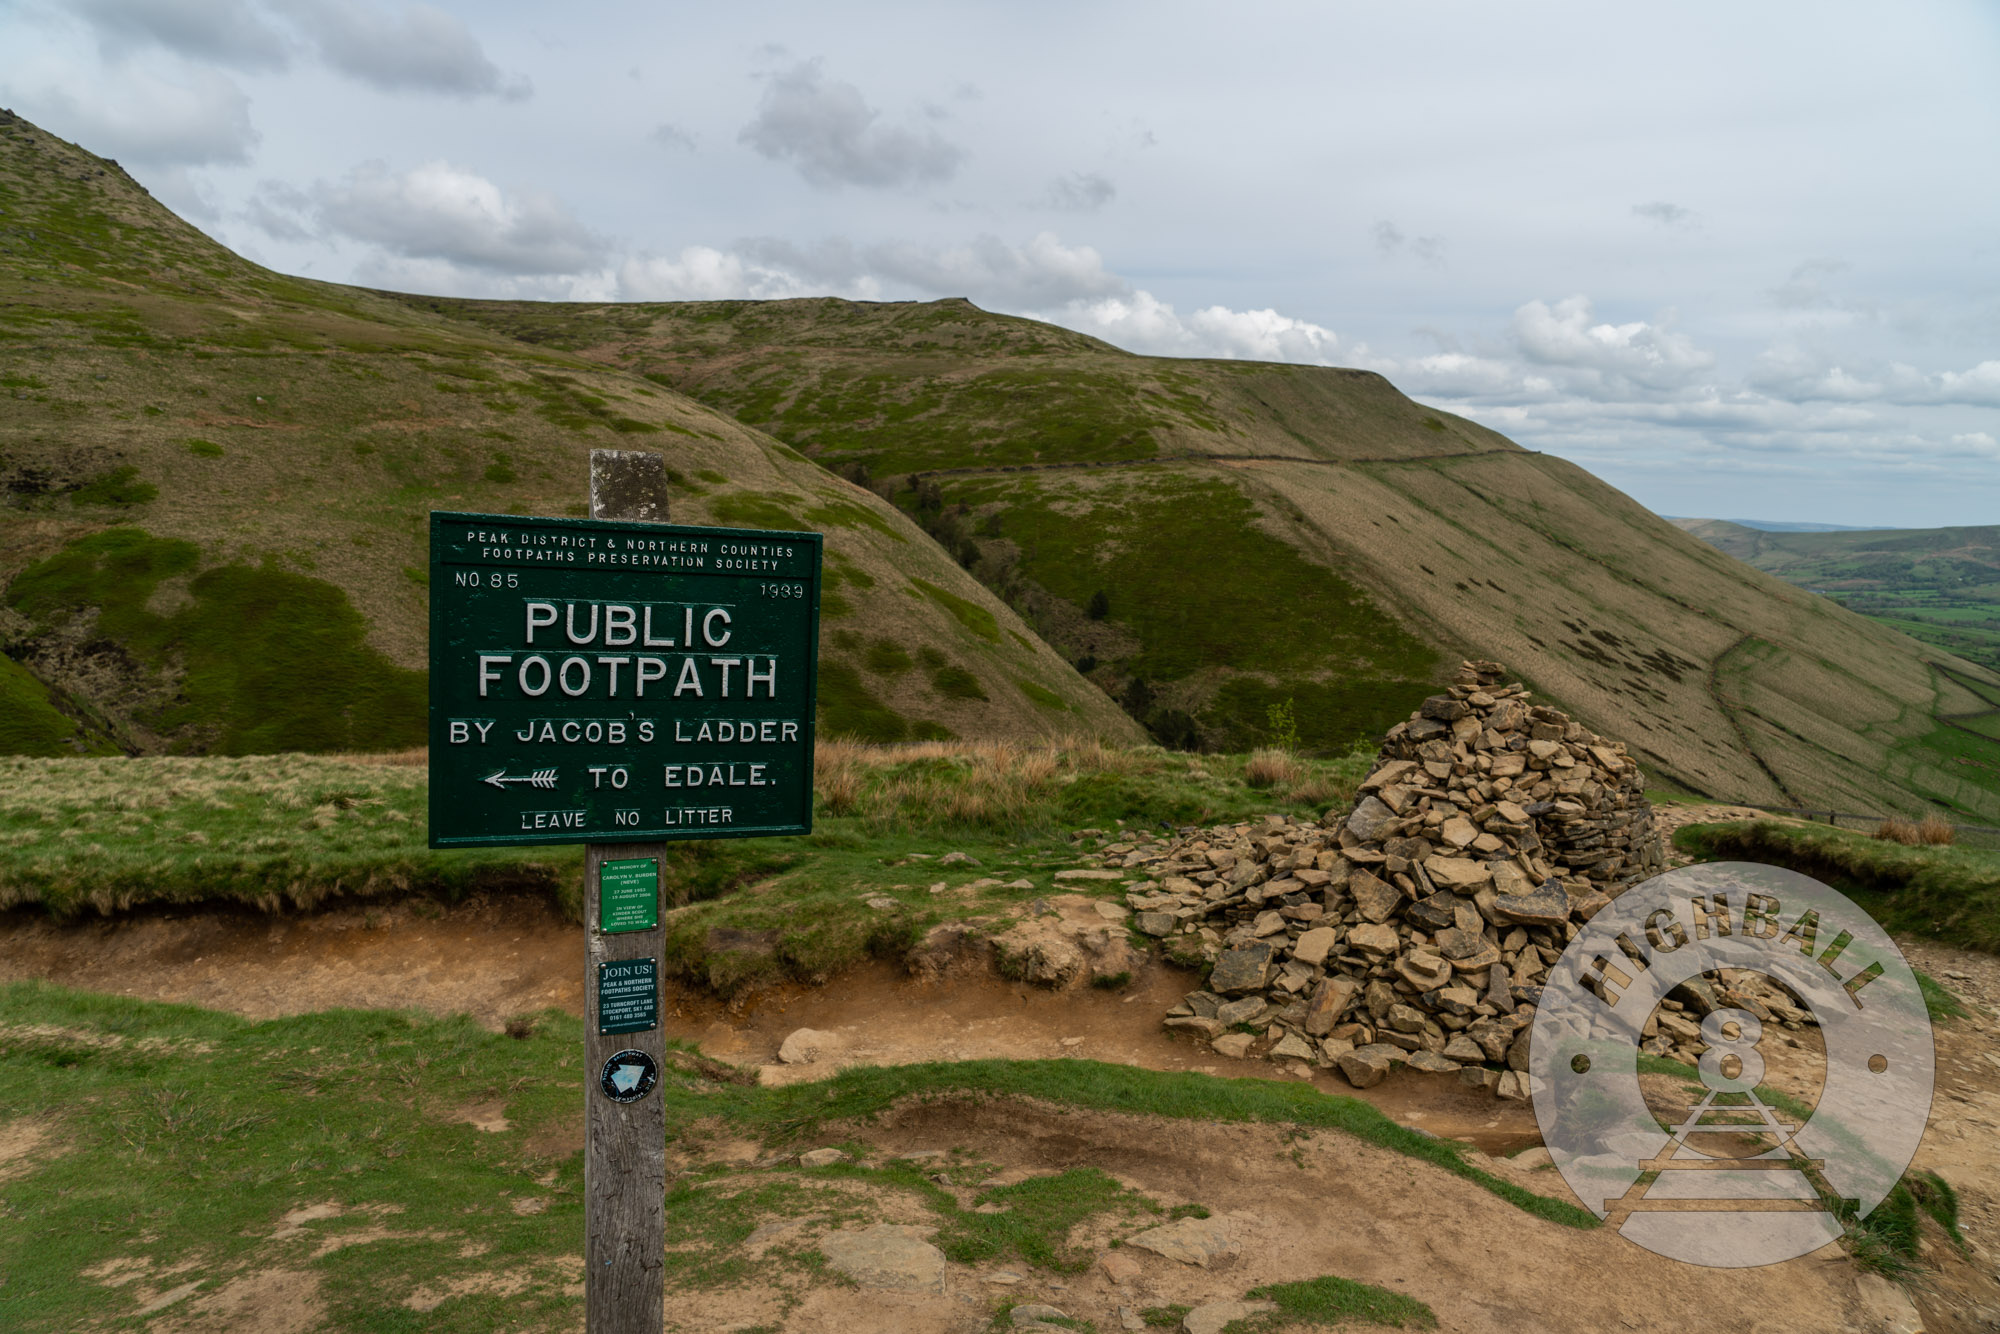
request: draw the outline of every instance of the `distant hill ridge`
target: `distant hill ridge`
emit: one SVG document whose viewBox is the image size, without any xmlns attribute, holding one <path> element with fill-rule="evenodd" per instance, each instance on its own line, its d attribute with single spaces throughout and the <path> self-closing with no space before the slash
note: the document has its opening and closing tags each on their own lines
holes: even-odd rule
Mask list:
<svg viewBox="0 0 2000 1334">
<path fill-rule="evenodd" d="M 1721 555 L 1566 461 L 1530 452 L 1477 424 L 1411 401 L 1371 372 L 1290 365 L 1139 357 L 1070 331 L 978 310 L 968 302 L 858 303 L 833 299 L 604 305 L 407 299 L 416 306 L 644 375 L 769 432 L 829 467 L 869 478 L 1160 736 L 1240 747 L 1279 732 L 1287 704 L 1305 741 L 1325 748 L 1372 736 L 1405 715 L 1462 656 L 1500 658 L 1594 730 L 1628 741 L 1655 780 L 1730 799 L 1798 805 L 1867 799 L 1912 810 L 1937 801 L 1982 818 L 2000 815 L 2000 752 L 1938 719 L 1994 708 L 2000 677 L 1863 619 Z"/>
<path fill-rule="evenodd" d="M 1846 525 L 1810 522 L 1795 522 L 1740 519 L 1721 520 L 1662 515 L 1670 522 L 1688 531 L 1694 531 L 1698 525 L 1721 523 L 1763 531 L 1784 532 L 1884 531 L 1894 527 L 1887 525 Z"/>
<path fill-rule="evenodd" d="M 828 731 L 884 739 L 1017 737 L 1072 732 L 1138 741 L 1140 729 L 891 505 L 821 469 L 787 446 L 671 389 L 552 348 L 531 346 L 370 292 L 274 274 L 232 254 L 162 208 L 115 166 L 9 115 L 0 123 L 0 529 L 0 752 L 329 750 L 421 744 L 424 736 L 428 509 L 581 514 L 591 447 L 659 448 L 672 465 L 672 518 L 685 523 L 816 529 L 828 534 L 820 716 Z"/>
<path fill-rule="evenodd" d="M 1915 810 L 1934 802 L 1989 822 L 2000 815 L 2000 744 L 1978 731 L 2000 701 L 2000 675 L 1847 612 L 1710 548 L 1574 466 L 1405 396 L 1364 370 L 1137 357 L 1075 333 L 953 302 L 868 304 L 831 300 L 622 305 L 450 301 L 364 291 L 277 275 L 234 256 L 161 208 L 111 165 L 13 119 L 0 132 L 0 486 L 8 506 L 0 532 L 0 748 L 259 749 L 399 744 L 414 737 L 424 655 L 424 510 L 570 513 L 592 444 L 659 447 L 674 469 L 676 519 L 752 527 L 817 527 L 830 535 L 822 724 L 874 740 L 1081 731 L 1175 741 L 1237 747 L 1289 735 L 1322 749 L 1380 735 L 1465 656 L 1506 660 L 1548 701 L 1631 747 L 1654 781 L 1740 801 Z"/>
</svg>

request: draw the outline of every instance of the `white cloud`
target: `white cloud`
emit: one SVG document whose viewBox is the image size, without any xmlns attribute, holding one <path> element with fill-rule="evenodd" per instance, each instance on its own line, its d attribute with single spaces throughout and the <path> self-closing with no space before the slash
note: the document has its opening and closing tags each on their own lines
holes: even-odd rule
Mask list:
<svg viewBox="0 0 2000 1334">
<path fill-rule="evenodd" d="M 831 294 L 822 286 L 804 281 L 790 272 L 746 259 L 741 255 L 704 246 L 689 246 L 672 258 L 637 256 L 626 259 L 617 270 L 619 299 L 645 301 L 675 301 L 753 299 L 780 299 Z M 866 295 L 858 292 L 844 292 L 840 295 Z"/>
<path fill-rule="evenodd" d="M 1531 362 L 1585 373 L 1584 378 L 1615 389 L 1619 382 L 1655 390 L 1683 387 L 1715 366 L 1715 356 L 1663 325 L 1642 321 L 1617 324 L 1593 322 L 1593 306 L 1588 296 L 1574 295 L 1551 306 L 1536 299 L 1517 308 L 1509 331 L 1518 349 Z"/>
<path fill-rule="evenodd" d="M 740 132 L 739 140 L 770 160 L 790 162 L 810 185 L 826 190 L 848 185 L 880 188 L 920 184 L 951 178 L 965 154 L 931 129 L 920 131 L 877 124 L 881 113 L 867 104 L 858 86 L 825 78 L 817 59 L 769 77 L 756 118 Z"/>
<path fill-rule="evenodd" d="M 1331 364 L 1339 341 L 1333 330 L 1280 314 L 1272 309 L 1236 311 L 1216 304 L 1184 316 L 1146 290 L 1137 290 L 1125 295 L 1072 302 L 1059 310 L 1028 312 L 1132 351 L 1153 355 Z"/>
<path fill-rule="evenodd" d="M 277 6 L 311 38 L 323 59 L 344 74 L 389 92 L 420 91 L 464 97 L 495 95 L 515 100 L 529 95 L 531 87 L 524 76 L 505 76 L 488 58 L 474 35 L 459 18 L 429 4 L 411 3 L 395 13 L 360 0 L 277 0 Z"/>
<path fill-rule="evenodd" d="M 382 162 L 363 163 L 338 183 L 321 183 L 313 192 L 320 221 L 332 230 L 406 259 L 439 261 L 500 276 L 569 275 L 602 267 L 608 243 L 588 230 L 555 196 L 534 189 L 507 193 L 480 175 L 439 160 L 402 172 L 393 172 Z"/>
<path fill-rule="evenodd" d="M 750 261 L 769 270 L 786 272 L 823 292 L 844 294 L 864 290 L 890 291 L 905 295 L 966 297 L 990 308 L 1016 310 L 1055 307 L 1073 301 L 1126 293 L 1130 285 L 1105 268 L 1101 255 L 1089 246 L 1067 246 L 1053 233 L 1044 231 L 1018 246 L 988 235 L 950 246 L 899 240 L 861 246 L 836 238 L 805 247 L 771 237 L 744 241 L 739 247 Z"/>
</svg>

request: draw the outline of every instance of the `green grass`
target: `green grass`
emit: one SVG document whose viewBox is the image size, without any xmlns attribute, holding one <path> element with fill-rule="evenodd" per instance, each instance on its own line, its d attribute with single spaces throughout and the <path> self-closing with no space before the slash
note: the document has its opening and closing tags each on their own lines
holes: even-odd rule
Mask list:
<svg viewBox="0 0 2000 1334">
<path fill-rule="evenodd" d="M 1083 654 L 1083 641 L 1069 642 L 1097 593 L 1106 594 L 1112 623 L 1137 639 L 1135 652 L 1104 660 L 1120 678 L 1144 681 L 1154 690 L 1191 678 L 1219 677 L 1194 715 L 1214 749 L 1243 750 L 1265 741 L 1271 704 L 1293 700 L 1301 743 L 1320 753 L 1337 753 L 1401 720 L 1429 693 L 1436 654 L 1381 609 L 1362 589 L 1265 530 L 1256 506 L 1234 482 L 1171 473 L 1102 482 L 1081 494 L 1038 480 L 944 479 L 946 500 L 998 508 L 1020 557 L 1005 574 L 1070 605 L 1071 619 L 1046 615 L 1037 628 L 1068 657 Z"/>
<path fill-rule="evenodd" d="M 924 579 L 916 578 L 910 582 L 946 610 L 965 628 L 982 639 L 997 644 L 999 640 L 997 620 L 991 611 Z"/>
<path fill-rule="evenodd" d="M 0 759 L 0 906 L 38 904 L 59 918 L 176 903 L 243 903 L 267 909 L 302 908 L 339 895 L 436 894 L 450 899 L 484 886 L 537 885 L 572 903 L 580 889 L 581 848 L 553 847 L 528 853 L 501 849 L 430 851 L 426 846 L 427 783 L 423 769 L 298 755 L 245 758 Z"/>
<path fill-rule="evenodd" d="M 191 542 L 156 538 L 137 528 L 115 528 L 80 539 L 21 573 L 7 589 L 7 604 L 47 628 L 99 609 L 94 632 L 117 640 L 156 672 L 172 667 L 179 676 L 174 694 L 137 716 L 147 727 L 222 754 L 266 753 L 290 750 L 381 750 L 421 744 L 425 735 L 425 675 L 394 666 L 366 643 L 367 625 L 337 586 L 277 566 L 236 564 L 200 569 L 200 549 Z M 157 611 L 153 601 L 169 580 L 185 588 L 177 608 Z"/>
<path fill-rule="evenodd" d="M 2000 852 L 1949 846 L 1914 847 L 1830 827 L 1793 825 L 1761 820 L 1685 826 L 1674 835 L 1675 846 L 1703 860 L 1744 860 L 1783 866 L 1818 879 L 1847 895 L 1890 931 L 1912 933 L 1989 953 L 2000 951 Z"/>
<path fill-rule="evenodd" d="M 48 689 L 38 678 L 10 658 L 0 655 L 0 755 L 69 756 L 80 753 L 101 754 L 112 749 L 55 706 Z"/>
<path fill-rule="evenodd" d="M 37 1333 L 128 1321 L 145 1296 L 191 1282 L 183 1313 L 265 1271 L 285 1270 L 316 1291 L 333 1329 L 438 1331 L 567 1328 L 579 1317 L 573 1258 L 582 1247 L 581 1155 L 575 1150 L 581 1023 L 546 1011 L 512 1037 L 484 1031 L 468 1019 L 339 1010 L 263 1022 L 29 982 L 0 985 L 0 1124 L 35 1127 L 47 1144 L 6 1187 L 0 1214 L 0 1328 Z M 960 1263 L 1010 1259 L 1063 1274 L 1088 1259 L 1068 1242 L 1076 1223 L 1108 1212 L 1134 1232 L 1170 1212 L 1091 1166 L 979 1192 L 973 1200 L 1009 1206 L 991 1215 L 963 1207 L 913 1163 L 733 1169 L 711 1160 L 710 1144 L 735 1135 L 785 1149 L 915 1099 L 1019 1098 L 1204 1121 L 1263 1121 L 1340 1131 L 1453 1171 L 1551 1223 L 1593 1227 L 1590 1216 L 1467 1168 L 1452 1146 L 1405 1131 L 1365 1104 L 1292 1085 L 1151 1072 L 1085 1061 L 985 1062 L 850 1071 L 826 1083 L 767 1089 L 705 1078 L 697 1061 L 672 1052 L 660 1085 L 672 1147 L 692 1163 L 668 1197 L 670 1290 L 692 1300 L 703 1290 L 760 1280 L 790 1291 L 819 1269 L 811 1238 L 831 1227 L 879 1216 L 880 1206 L 838 1189 L 849 1181 L 910 1198 L 940 1219 L 936 1243 Z M 817 1214 L 812 1230 L 753 1267 L 736 1248 L 760 1220 Z M 461 1118 L 475 1103 L 504 1116 L 507 1129 L 483 1133 Z M 1308 1283 L 1291 1300 L 1308 1313 L 1339 1297 Z M 421 1315 L 403 1304 L 426 1289 L 444 1299 Z M 452 1296 L 452 1281 L 513 1275 L 511 1288 L 469 1283 Z M 977 1182 L 980 1164 L 953 1162 L 947 1177 Z M 315 1204 L 321 1216 L 285 1224 L 286 1215 Z"/>
<path fill-rule="evenodd" d="M 92 479 L 71 493 L 72 504 L 78 507 L 128 508 L 152 502 L 159 494 L 157 486 L 138 479 L 136 466 L 126 465 Z"/>
<path fill-rule="evenodd" d="M 1301 1282 L 1264 1285 L 1245 1293 L 1247 1299 L 1274 1302 L 1278 1310 L 1229 1325 L 1224 1334 L 1246 1334 L 1300 1325 L 1371 1324 L 1396 1328 L 1433 1329 L 1438 1323 L 1430 1307 L 1417 1299 L 1376 1286 L 1330 1275 Z"/>
<path fill-rule="evenodd" d="M 1241 759 L 1105 749 L 1088 743 L 1024 747 L 947 744 L 883 751 L 822 741 L 814 834 L 802 838 L 677 842 L 667 855 L 665 892 L 681 909 L 667 916 L 667 972 L 723 994 L 787 979 L 821 979 L 876 954 L 900 960 L 931 926 L 965 919 L 1005 919 L 1020 903 L 1054 890 L 1053 871 L 1078 862 L 1067 831 L 1082 827 L 1145 830 L 1282 813 L 1315 816 L 1357 782 L 1368 757 L 1314 766 L 1314 790 L 1337 795 L 1310 801 L 1248 785 Z M 342 896 L 433 895 L 450 900 L 485 887 L 531 888 L 550 894 L 572 918 L 579 912 L 580 848 L 433 850 L 426 848 L 427 776 L 420 765 L 294 755 L 226 758 L 0 759 L 0 906 L 38 905 L 54 915 L 115 914 L 159 904 L 238 903 L 278 912 Z M 932 896 L 933 882 L 955 888 L 981 878 L 1032 886 Z M 980 868 L 931 869 L 924 860 L 958 848 L 980 859 Z"/>
</svg>

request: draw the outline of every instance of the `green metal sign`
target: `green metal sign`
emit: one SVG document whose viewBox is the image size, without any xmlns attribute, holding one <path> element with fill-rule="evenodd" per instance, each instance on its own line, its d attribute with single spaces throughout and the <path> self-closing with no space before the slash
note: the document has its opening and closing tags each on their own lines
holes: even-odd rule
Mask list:
<svg viewBox="0 0 2000 1334">
<path fill-rule="evenodd" d="M 658 864 L 652 857 L 626 860 L 606 860 L 600 866 L 599 930 L 607 934 L 655 929 L 658 924 Z"/>
<path fill-rule="evenodd" d="M 798 834 L 810 831 L 822 534 L 436 512 L 431 515 L 430 838 L 431 847 L 635 841 Z"/>
</svg>

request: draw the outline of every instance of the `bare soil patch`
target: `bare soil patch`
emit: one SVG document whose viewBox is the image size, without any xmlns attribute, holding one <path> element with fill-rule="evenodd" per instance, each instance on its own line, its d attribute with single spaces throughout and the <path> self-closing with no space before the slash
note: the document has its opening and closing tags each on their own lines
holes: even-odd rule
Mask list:
<svg viewBox="0 0 2000 1334">
<path fill-rule="evenodd" d="M 762 1323 L 786 1330 L 976 1330 L 1000 1301 L 1041 1300 L 1116 1330 L 1126 1310 L 1239 1296 L 1251 1286 L 1332 1272 L 1426 1300 L 1448 1330 L 1799 1329 L 1806 1312 L 1825 1330 L 1885 1329 L 1874 1309 L 1887 1299 L 1833 1248 L 1771 1269 L 1698 1276 L 1602 1232 L 1578 1232 L 1541 1221 L 1454 1177 L 1342 1135 L 1104 1114 L 1022 1104 L 958 1102 L 914 1106 L 841 1132 L 889 1154 L 953 1148 L 996 1165 L 991 1185 L 1091 1165 L 1167 1204 L 1202 1203 L 1242 1235 L 1241 1259 L 1228 1270 L 1195 1269 L 1126 1247 L 1115 1252 L 1138 1263 L 1066 1278 L 1019 1266 L 954 1266 L 944 1295 L 859 1293 L 820 1282 L 770 1287 L 759 1277 L 671 1315 L 681 1329 L 717 1331 Z M 496 1029 L 511 1015 L 549 1005 L 579 1013 L 584 967 L 581 932 L 537 896 L 487 895 L 453 907 L 350 907 L 279 919 L 244 913 L 168 913 L 62 927 L 22 914 L 0 923 L 0 977 L 46 980 L 265 1017 L 346 1005 L 469 1013 Z M 927 977 L 882 962 L 849 971 L 824 988 L 776 987 L 726 1003 L 684 990 L 669 992 L 664 1017 L 670 1033 L 772 1083 L 824 1077 L 846 1065 L 1064 1057 L 1282 1081 L 1301 1079 L 1266 1062 L 1233 1061 L 1159 1026 L 1167 1004 L 1200 982 L 1197 975 L 1149 961 L 1121 988 L 1054 991 L 1004 979 L 968 960 Z M 1913 1298 L 1931 1334 L 2000 1327 L 2000 959 L 1905 940 L 1907 955 L 1972 1006 L 1971 1017 L 1939 1026 L 1937 1102 L 1915 1166 L 1939 1172 L 1959 1193 L 1969 1253 L 1933 1243 Z M 311 1329 L 324 1309 L 310 1273 L 278 1267 L 228 1276 L 150 1273 L 144 1266 L 89 1277 L 133 1289 L 163 1331 Z M 1540 1142 L 1530 1107 L 1474 1094 L 1451 1079 L 1400 1070 L 1378 1087 L 1356 1092 L 1334 1073 L 1311 1076 L 1323 1091 L 1366 1099 L 1400 1122 L 1504 1156 Z M 773 1172 L 767 1148 L 721 1134 L 684 1140 L 679 1167 L 722 1162 L 739 1174 Z M 33 1117 L 0 1125 L 0 1166 L 61 1151 L 52 1123 Z M 1801 1031 L 1799 1044 L 1769 1053 L 1773 1082 L 1808 1091 L 1824 1067 L 1815 1032 Z M 1518 1164 L 1500 1155 L 1481 1165 L 1538 1193 L 1568 1198 L 1560 1177 L 1530 1153 Z M 746 1259 L 807 1245 L 830 1221 L 771 1218 L 786 1231 L 747 1243 Z M 561 1157 L 581 1147 L 581 1117 L 541 1128 L 523 1148 L 532 1157 Z M 838 1038 L 818 1063 L 786 1066 L 777 1055 L 787 1035 L 808 1027 Z M 315 1230 L 335 1217 L 303 1201 L 274 1223 L 280 1236 Z M 352 1245 L 393 1236 L 385 1220 L 352 1220 Z M 475 1126 L 505 1118 L 504 1104 L 451 1108 Z M 901 1223 L 922 1219 L 877 1200 L 877 1210 Z M 457 1293 L 435 1289 L 412 1298 L 441 1303 Z"/>
</svg>

